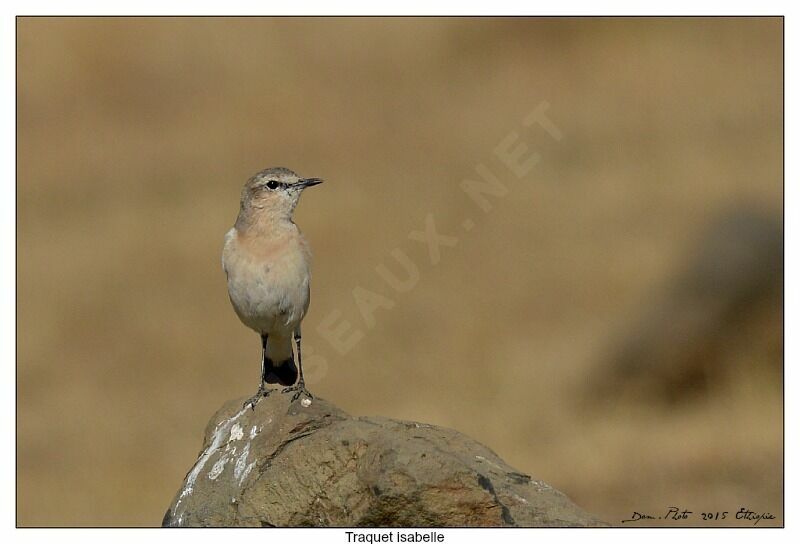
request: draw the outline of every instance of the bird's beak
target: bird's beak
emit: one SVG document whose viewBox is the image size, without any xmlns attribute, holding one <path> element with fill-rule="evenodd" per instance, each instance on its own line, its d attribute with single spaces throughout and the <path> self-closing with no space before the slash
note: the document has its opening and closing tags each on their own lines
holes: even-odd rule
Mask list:
<svg viewBox="0 0 800 544">
<path fill-rule="evenodd" d="M 319 178 L 305 178 L 300 181 L 300 185 L 304 188 L 309 187 L 320 184 L 324 181 L 323 180 Z"/>
</svg>

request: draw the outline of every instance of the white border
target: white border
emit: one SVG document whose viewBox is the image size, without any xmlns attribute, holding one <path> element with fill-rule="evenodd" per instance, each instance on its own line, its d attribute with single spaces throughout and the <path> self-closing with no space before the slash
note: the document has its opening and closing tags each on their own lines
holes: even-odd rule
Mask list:
<svg viewBox="0 0 800 544">
<path fill-rule="evenodd" d="M 104 2 L 83 0 L 68 3 L 50 1 L 8 2 L 3 8 L 0 66 L 4 74 L 2 146 L 4 172 L 2 197 L 0 201 L 0 246 L 4 260 L 0 273 L 3 297 L 0 312 L 0 348 L 7 378 L 2 383 L 5 408 L 0 416 L 2 435 L 8 439 L 0 450 L 3 486 L 0 501 L 3 531 L 14 542 L 36 542 L 55 539 L 80 542 L 180 538 L 200 542 L 232 538 L 267 538 L 280 542 L 317 541 L 347 543 L 343 530 L 273 530 L 264 536 L 224 529 L 209 531 L 106 530 L 15 530 L 15 441 L 9 439 L 15 435 L 15 200 L 15 15 L 89 15 L 296 15 L 300 14 L 443 15 L 628 15 L 785 15 L 786 95 L 786 204 L 786 331 L 792 331 L 797 319 L 800 291 L 792 281 L 798 268 L 797 215 L 788 212 L 796 209 L 796 170 L 793 151 L 794 130 L 799 120 L 791 99 L 797 88 L 797 41 L 795 37 L 797 8 L 790 2 L 718 2 L 677 0 L 643 4 L 627 1 L 604 2 L 601 8 L 596 2 L 579 1 L 538 4 L 497 0 L 490 3 L 466 0 L 448 3 L 414 0 L 390 5 L 361 1 L 339 1 L 334 6 L 320 2 L 269 4 L 263 2 L 230 0 L 224 3 L 200 2 L 187 3 L 145 0 L 137 2 Z M 676 539 L 724 539 L 731 542 L 748 541 L 753 539 L 784 540 L 797 533 L 797 438 L 797 405 L 792 394 L 798 389 L 794 365 L 798 360 L 798 342 L 792 333 L 785 337 L 786 373 L 786 487 L 785 518 L 788 530 L 751 530 L 682 529 L 538 530 L 445 530 L 446 543 L 483 543 L 488 540 L 527 543 L 533 538 L 561 541 L 575 537 L 610 542 L 646 540 L 671 543 Z"/>
<path fill-rule="evenodd" d="M 443 2 L 418 0 L 380 3 L 354 0 L 345 0 L 333 3 L 318 1 L 271 3 L 248 0 L 234 0 L 223 2 L 196 1 L 192 2 L 159 1 L 153 0 L 105 2 L 94 0 L 78 0 L 67 3 L 54 1 L 33 0 L 26 2 L 7 2 L 14 7 L 11 14 L 28 15 L 281 15 L 539 15 L 784 15 L 790 10 L 790 2 L 749 2 L 733 0 L 724 3 L 704 1 L 676 0 L 669 2 L 641 2 L 614 0 L 600 3 L 587 0 L 578 0 L 542 3 L 502 0 L 492 2 L 469 0 Z"/>
</svg>

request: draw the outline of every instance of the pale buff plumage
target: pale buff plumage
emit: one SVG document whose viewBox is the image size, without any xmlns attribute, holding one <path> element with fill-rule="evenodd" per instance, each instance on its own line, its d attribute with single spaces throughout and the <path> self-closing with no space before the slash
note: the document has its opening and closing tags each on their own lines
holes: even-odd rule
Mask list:
<svg viewBox="0 0 800 544">
<path fill-rule="evenodd" d="M 292 354 L 291 338 L 308 310 L 310 295 L 310 253 L 299 229 L 292 224 L 292 228 L 268 237 L 249 232 L 241 232 L 234 228 L 227 233 L 223 255 L 224 267 L 227 273 L 229 295 L 235 311 L 243 323 L 261 335 L 268 334 L 267 355 L 272 361 L 281 362 L 290 358 Z"/>
<path fill-rule="evenodd" d="M 292 345 L 293 334 L 299 337 L 300 324 L 308 309 L 310 298 L 310 250 L 301 232 L 292 220 L 292 214 L 303 189 L 320 182 L 317 178 L 303 179 L 285 168 L 271 168 L 258 173 L 245 184 L 241 195 L 240 210 L 235 226 L 226 234 L 222 258 L 223 268 L 226 274 L 230 299 L 236 313 L 242 322 L 263 337 L 268 337 L 265 354 L 268 364 L 290 364 L 293 356 Z M 299 382 L 302 387 L 302 367 Z M 263 392 L 263 383 L 258 393 Z"/>
</svg>

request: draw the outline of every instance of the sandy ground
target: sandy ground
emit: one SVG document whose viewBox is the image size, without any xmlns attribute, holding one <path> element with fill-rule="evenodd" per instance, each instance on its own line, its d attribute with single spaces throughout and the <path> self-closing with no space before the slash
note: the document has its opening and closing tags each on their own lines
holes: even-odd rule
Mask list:
<svg viewBox="0 0 800 544">
<path fill-rule="evenodd" d="M 580 406 L 611 339 L 623 334 L 682 265 L 699 232 L 719 213 L 733 205 L 751 206 L 780 219 L 782 200 L 782 22 L 775 19 L 660 20 L 228 19 L 37 19 L 18 21 L 18 524 L 28 526 L 156 526 L 199 450 L 204 426 L 222 402 L 256 389 L 260 342 L 231 311 L 220 263 L 222 236 L 235 220 L 240 187 L 250 174 L 278 164 L 328 181 L 305 194 L 295 216 L 315 252 L 312 304 L 303 329 L 312 391 L 352 413 L 423 421 L 453 427 L 485 443 L 515 467 L 562 490 L 581 506 L 615 524 L 636 511 L 660 515 L 672 506 L 699 512 L 771 511 L 782 524 L 782 339 L 755 333 L 727 352 L 709 387 L 689 399 L 667 404 L 653 400 L 592 411 Z M 506 194 L 487 197 L 492 209 L 484 212 L 460 187 L 464 179 L 477 180 L 481 164 L 498 178 Z M 521 142 L 541 160 L 520 178 L 497 159 L 496 147 Z M 420 278 L 401 293 L 386 284 L 378 270 L 381 265 L 401 276 L 396 249 L 415 264 Z M 429 215 L 439 233 L 453 237 L 436 255 L 409 234 L 424 230 Z M 563 138 L 556 140 L 539 125 L 525 127 L 526 116 L 542 104 Z M 345 322 L 358 341 L 338 350 L 325 330 Z M 365 314 L 356 304 L 353 291 L 380 293 L 382 306 Z M 780 308 L 769 306 L 764 329 L 780 329 Z"/>
</svg>

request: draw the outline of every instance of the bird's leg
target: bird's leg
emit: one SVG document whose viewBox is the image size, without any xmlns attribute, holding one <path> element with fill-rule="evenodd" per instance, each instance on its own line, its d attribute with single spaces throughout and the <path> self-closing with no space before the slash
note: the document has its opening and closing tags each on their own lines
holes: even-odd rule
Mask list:
<svg viewBox="0 0 800 544">
<path fill-rule="evenodd" d="M 299 325 L 294 332 L 294 336 L 297 346 L 298 371 L 299 375 L 298 380 L 293 386 L 287 387 L 282 390 L 282 393 L 290 392 L 294 391 L 295 393 L 292 398 L 292 402 L 296 400 L 304 393 L 308 398 L 313 399 L 313 395 L 306 389 L 303 375 L 301 351 L 301 330 Z"/>
<path fill-rule="evenodd" d="M 261 371 L 261 384 L 262 388 L 266 380 L 266 349 L 268 336 L 269 335 L 265 334 L 261 336 L 262 346 Z"/>
<path fill-rule="evenodd" d="M 250 398 L 243 404 L 243 408 L 245 408 L 249 405 L 253 411 L 257 403 L 263 398 L 267 397 L 271 391 L 265 388 L 266 375 L 265 377 L 266 369 L 266 347 L 268 335 L 265 334 L 261 336 L 262 346 L 261 372 L 260 385 L 255 395 Z"/>
<path fill-rule="evenodd" d="M 299 377 L 297 385 L 301 392 L 305 393 L 309 398 L 313 398 L 310 392 L 306 389 L 304 379 L 303 369 L 302 365 L 301 348 L 301 331 L 299 325 L 295 332 L 295 338 L 297 345 L 298 363 L 298 367 Z"/>
</svg>

